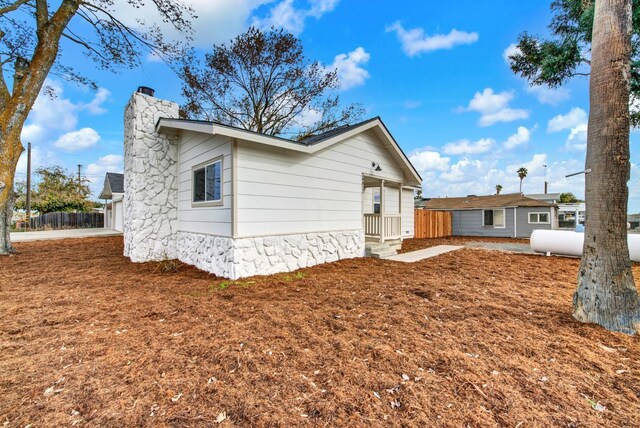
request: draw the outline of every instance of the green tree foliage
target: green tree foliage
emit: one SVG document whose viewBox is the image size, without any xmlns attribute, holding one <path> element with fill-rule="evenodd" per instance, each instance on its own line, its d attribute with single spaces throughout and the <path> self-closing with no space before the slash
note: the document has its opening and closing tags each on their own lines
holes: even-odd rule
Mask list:
<svg viewBox="0 0 640 428">
<path fill-rule="evenodd" d="M 576 203 L 581 202 L 573 193 L 569 192 L 565 192 L 560 195 L 559 199 L 560 203 Z"/>
<path fill-rule="evenodd" d="M 270 135 L 291 135 L 298 140 L 354 122 L 362 115 L 363 109 L 355 103 L 341 110 L 339 96 L 331 92 L 340 85 L 336 70 L 328 70 L 318 62 L 305 58 L 301 41 L 283 29 L 273 29 L 266 31 L 251 27 L 228 44 L 214 45 L 211 53 L 205 53 L 204 64 L 195 58 L 186 58 L 183 70 L 183 81 L 182 92 L 187 102 L 181 109 L 184 117 L 215 121 Z M 307 118 L 316 116 L 316 120 L 301 120 L 306 114 Z"/>
<path fill-rule="evenodd" d="M 520 193 L 522 193 L 522 184 L 524 179 L 528 174 L 528 169 L 525 167 L 520 167 L 516 172 L 520 180 Z"/>
<path fill-rule="evenodd" d="M 553 16 L 549 27 L 552 37 L 548 40 L 525 32 L 519 36 L 517 45 L 518 51 L 509 57 L 511 69 L 517 74 L 525 78 L 533 85 L 545 85 L 551 87 L 561 86 L 574 76 L 589 76 L 591 61 L 591 47 L 594 13 L 594 0 L 554 0 L 551 5 Z M 633 0 L 631 68 L 630 91 L 630 101 L 640 99 L 640 0 Z M 640 111 L 631 111 L 631 121 L 633 126 L 640 126 Z"/>
<path fill-rule="evenodd" d="M 39 178 L 35 189 L 32 193 L 31 207 L 42 214 L 53 212 L 89 211 L 93 208 L 94 203 L 88 199 L 90 195 L 90 191 L 87 178 L 83 178 L 78 182 L 77 176 L 64 170 L 64 169 L 58 166 L 44 168 L 39 168 L 35 172 Z"/>
<path fill-rule="evenodd" d="M 499 195 L 503 189 L 503 186 L 499 184 L 498 183 L 495 187 L 496 193 L 496 195 Z"/>
</svg>

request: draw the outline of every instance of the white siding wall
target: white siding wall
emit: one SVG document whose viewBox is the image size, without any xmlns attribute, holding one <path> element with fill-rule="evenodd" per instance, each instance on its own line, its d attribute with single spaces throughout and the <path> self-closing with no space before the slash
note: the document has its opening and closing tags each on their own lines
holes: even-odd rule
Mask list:
<svg viewBox="0 0 640 428">
<path fill-rule="evenodd" d="M 114 220 L 113 229 L 122 232 L 123 230 L 123 201 L 121 200 L 113 203 L 113 216 Z"/>
<path fill-rule="evenodd" d="M 238 235 L 242 237 L 362 229 L 363 198 L 362 189 L 362 173 L 402 182 L 403 172 L 389 152 L 372 133 L 366 132 L 312 155 L 255 144 L 245 141 L 238 141 L 237 158 L 237 204 Z M 379 163 L 383 171 L 375 173 L 371 166 L 372 161 Z"/>
<path fill-rule="evenodd" d="M 227 137 L 209 135 L 189 132 L 185 132 L 181 135 L 179 147 L 178 168 L 178 231 L 207 234 L 230 237 L 232 232 L 231 222 L 232 218 L 231 173 L 232 169 L 231 158 L 231 140 Z M 222 186 L 223 196 L 223 205 L 210 207 L 192 207 L 192 167 L 212 160 L 223 155 L 223 182 Z"/>
<path fill-rule="evenodd" d="M 414 238 L 414 194 L 413 190 L 407 189 L 403 189 L 402 200 L 402 238 Z"/>
<path fill-rule="evenodd" d="M 362 207 L 363 211 L 361 211 L 365 214 L 370 214 L 374 212 L 373 203 L 373 192 L 374 192 L 373 188 L 365 188 L 362 197 Z"/>
</svg>

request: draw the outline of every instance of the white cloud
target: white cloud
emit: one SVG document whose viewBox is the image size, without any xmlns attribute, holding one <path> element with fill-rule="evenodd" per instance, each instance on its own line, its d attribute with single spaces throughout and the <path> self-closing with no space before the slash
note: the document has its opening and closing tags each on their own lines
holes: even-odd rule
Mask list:
<svg viewBox="0 0 640 428">
<path fill-rule="evenodd" d="M 556 105 L 570 98 L 570 91 L 567 89 L 562 87 L 556 88 L 550 88 L 546 86 L 532 86 L 528 85 L 525 90 L 530 94 L 534 95 L 538 100 L 541 104 Z"/>
<path fill-rule="evenodd" d="M 40 125 L 36 123 L 32 123 L 24 126 L 21 133 L 21 141 L 26 144 L 26 143 L 36 141 L 41 141 L 45 133 L 45 129 Z"/>
<path fill-rule="evenodd" d="M 91 184 L 90 185 L 92 193 L 95 197 L 101 192 L 106 172 L 110 172 L 123 173 L 123 156 L 116 154 L 110 154 L 100 158 L 96 161 L 87 165 L 85 173 Z"/>
<path fill-rule="evenodd" d="M 462 45 L 475 43 L 479 38 L 478 33 L 472 32 L 460 31 L 454 28 L 447 34 L 426 35 L 423 28 L 414 28 L 407 31 L 398 20 L 393 24 L 386 27 L 386 32 L 395 32 L 402 46 L 403 51 L 410 57 L 412 57 L 422 53 L 426 53 L 438 50 L 450 49 L 458 45 Z"/>
<path fill-rule="evenodd" d="M 508 122 L 529 118 L 529 111 L 522 109 L 514 109 L 509 107 L 509 104 L 514 97 L 513 91 L 504 91 L 496 94 L 491 88 L 487 88 L 482 92 L 476 92 L 469 104 L 467 108 L 461 110 L 474 111 L 480 113 L 479 125 L 484 127 L 492 125 L 499 122 Z"/>
<path fill-rule="evenodd" d="M 512 42 L 503 52 L 503 58 L 505 62 L 509 65 L 510 65 L 510 61 L 509 57 L 519 53 L 520 51 L 516 44 Z"/>
<path fill-rule="evenodd" d="M 294 34 L 300 34 L 304 29 L 306 19 L 310 17 L 317 19 L 321 18 L 325 14 L 334 10 L 339 0 L 310 0 L 307 8 L 297 8 L 294 4 L 293 0 L 282 0 L 269 10 L 268 15 L 262 18 L 254 17 L 251 25 L 266 29 L 273 27 L 279 28 L 281 27 Z"/>
<path fill-rule="evenodd" d="M 547 132 L 551 133 L 558 132 L 565 130 L 571 129 L 583 124 L 586 124 L 588 119 L 587 114 L 583 109 L 576 107 L 570 110 L 570 112 L 565 115 L 560 114 L 551 119 L 548 123 Z"/>
<path fill-rule="evenodd" d="M 205 47 L 210 48 L 212 44 L 224 43 L 246 30 L 247 26 L 256 10 L 262 6 L 274 2 L 274 0 L 187 0 L 185 3 L 192 7 L 197 17 L 191 21 L 193 30 L 194 44 L 198 47 Z M 114 5 L 111 9 L 118 18 L 128 25 L 138 27 L 138 21 L 142 21 L 150 25 L 154 24 L 159 26 L 165 36 L 170 40 L 183 40 L 184 36 L 176 31 L 171 23 L 164 22 L 152 2 L 140 8 L 134 8 L 129 5 L 127 0 L 115 0 Z"/>
<path fill-rule="evenodd" d="M 41 91 L 36 100 L 29 114 L 28 120 L 30 125 L 40 126 L 42 129 L 67 131 L 72 130 L 77 124 L 78 120 L 77 113 L 79 107 L 68 99 L 64 97 L 64 90 L 62 84 L 56 80 L 46 79 L 44 86 L 53 89 L 54 96 L 49 95 Z"/>
<path fill-rule="evenodd" d="M 521 163 L 515 163 L 507 166 L 506 170 L 510 173 L 516 175 L 517 170 L 522 167 L 526 168 L 528 171 L 528 177 L 531 176 L 539 175 L 544 172 L 544 167 L 547 163 L 547 159 L 548 157 L 546 153 L 540 154 L 534 154 L 531 160 Z"/>
<path fill-rule="evenodd" d="M 529 142 L 531 137 L 531 130 L 523 126 L 519 126 L 515 134 L 511 135 L 504 143 L 504 148 L 510 150 L 525 144 Z"/>
<path fill-rule="evenodd" d="M 339 0 L 309 0 L 311 7 L 308 12 L 308 15 L 317 18 L 319 18 L 326 13 L 333 11 L 338 4 Z"/>
<path fill-rule="evenodd" d="M 448 143 L 443 148 L 443 153 L 450 155 L 475 154 L 485 153 L 491 150 L 495 144 L 495 140 L 488 138 L 485 138 L 472 142 L 466 139 Z"/>
<path fill-rule="evenodd" d="M 361 66 L 365 65 L 370 59 L 370 54 L 365 51 L 361 46 L 352 51 L 347 54 L 340 54 L 335 57 L 333 63 L 327 67 L 327 70 L 337 70 L 337 74 L 340 82 L 340 88 L 344 90 L 354 87 L 363 85 L 366 79 L 370 78 L 368 71 Z"/>
<path fill-rule="evenodd" d="M 296 116 L 295 121 L 297 125 L 303 127 L 307 127 L 311 126 L 316 123 L 322 119 L 323 115 L 321 111 L 314 109 L 310 108 L 303 111 L 298 115 Z"/>
<path fill-rule="evenodd" d="M 434 170 L 441 171 L 446 171 L 449 167 L 450 158 L 441 156 L 439 152 L 427 149 L 422 149 L 415 152 L 408 157 L 418 171 L 430 171 Z"/>
<path fill-rule="evenodd" d="M 82 106 L 83 109 L 94 115 L 98 115 L 106 113 L 107 111 L 102 105 L 111 95 L 110 91 L 104 88 L 98 88 L 98 89 L 92 101 Z"/>
<path fill-rule="evenodd" d="M 100 139 L 99 134 L 92 128 L 87 127 L 79 130 L 66 133 L 61 136 L 54 142 L 54 146 L 65 151 L 71 152 L 89 148 L 95 146 Z"/>
<path fill-rule="evenodd" d="M 571 131 L 565 143 L 565 149 L 572 151 L 582 151 L 586 150 L 587 142 L 588 123 L 583 123 L 571 129 Z"/>
<path fill-rule="evenodd" d="M 451 166 L 450 170 L 441 174 L 440 178 L 447 182 L 460 182 L 473 176 L 480 176 L 484 174 L 485 163 L 479 160 L 475 160 L 467 158 L 463 158 Z"/>
<path fill-rule="evenodd" d="M 58 137 L 62 133 L 66 133 L 75 129 L 79 121 L 79 115 L 83 113 L 94 115 L 104 114 L 108 111 L 103 107 L 104 102 L 111 96 L 110 92 L 105 88 L 99 88 L 89 102 L 73 102 L 65 96 L 64 88 L 61 82 L 48 78 L 44 84 L 53 90 L 53 96 L 41 91 L 36 100 L 21 134 L 21 138 L 24 143 L 31 142 L 35 144 L 43 144 Z"/>
</svg>

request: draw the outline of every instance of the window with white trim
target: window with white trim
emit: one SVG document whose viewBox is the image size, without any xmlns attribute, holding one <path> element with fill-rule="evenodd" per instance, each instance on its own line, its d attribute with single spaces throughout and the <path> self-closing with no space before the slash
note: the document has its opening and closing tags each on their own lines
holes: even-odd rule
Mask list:
<svg viewBox="0 0 640 428">
<path fill-rule="evenodd" d="M 380 214 L 380 188 L 373 188 L 373 213 L 376 214 Z"/>
<path fill-rule="evenodd" d="M 194 168 L 192 173 L 193 185 L 193 196 L 192 200 L 194 204 L 218 204 L 222 202 L 222 159 L 220 158 L 210 163 Z"/>
<path fill-rule="evenodd" d="M 543 213 L 545 212 L 536 213 L 532 212 L 528 214 L 528 215 L 529 224 L 549 224 L 550 220 L 549 213 Z"/>
<path fill-rule="evenodd" d="M 505 228 L 505 209 L 494 209 L 492 210 L 483 210 L 483 226 L 498 228 Z"/>
</svg>

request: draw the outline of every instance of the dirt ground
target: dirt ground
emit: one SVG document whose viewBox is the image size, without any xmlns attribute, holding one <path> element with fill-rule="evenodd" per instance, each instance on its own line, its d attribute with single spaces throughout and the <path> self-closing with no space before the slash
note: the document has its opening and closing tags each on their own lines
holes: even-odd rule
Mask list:
<svg viewBox="0 0 640 428">
<path fill-rule="evenodd" d="M 529 244 L 529 239 L 484 237 L 475 237 L 453 236 L 440 238 L 408 239 L 403 241 L 401 250 L 397 253 L 403 253 L 440 245 L 464 245 L 470 242 L 502 243 L 512 243 Z"/>
<path fill-rule="evenodd" d="M 122 238 L 99 238 L 17 244 L 18 255 L 0 258 L 0 420 L 2 427 L 107 426 L 246 426 L 269 427 L 313 426 L 422 427 L 543 427 L 640 426 L 640 338 L 610 333 L 592 325 L 579 324 L 571 316 L 571 300 L 578 263 L 575 259 L 515 255 L 468 248 L 413 264 L 370 259 L 347 260 L 286 274 L 228 282 L 184 265 L 169 273 L 159 263 L 131 264 L 122 254 Z M 640 279 L 640 267 L 634 266 L 635 277 Z"/>
</svg>

